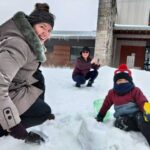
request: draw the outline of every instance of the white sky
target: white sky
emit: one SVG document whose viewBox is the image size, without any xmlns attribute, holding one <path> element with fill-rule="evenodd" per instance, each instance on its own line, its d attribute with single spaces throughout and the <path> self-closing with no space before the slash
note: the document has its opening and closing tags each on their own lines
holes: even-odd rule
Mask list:
<svg viewBox="0 0 150 150">
<path fill-rule="evenodd" d="M 5 21 L 11 17 L 18 11 L 23 11 L 27 14 L 30 14 L 34 8 L 35 3 L 38 2 L 44 2 L 48 3 L 51 9 L 51 12 L 56 16 L 56 20 L 54 30 L 68 30 L 85 31 L 89 31 L 96 30 L 97 22 L 98 4 L 98 0 L 2 0 L 0 6 L 0 24 L 1 24 Z"/>
<path fill-rule="evenodd" d="M 133 132 L 125 132 L 113 127 L 113 123 L 114 119 L 112 115 L 107 122 L 102 123 L 98 123 L 94 118 L 96 115 L 93 105 L 94 100 L 101 98 L 102 99 L 105 97 L 109 90 L 113 85 L 113 75 L 115 69 L 110 67 L 104 66 L 99 69 L 99 75 L 94 84 L 93 87 L 89 87 L 83 86 L 79 89 L 74 86 L 74 83 L 71 77 L 72 73 L 72 69 L 68 68 L 42 68 L 46 83 L 46 102 L 51 106 L 52 110 L 56 117 L 55 121 L 48 121 L 43 124 L 39 126 L 28 129 L 31 130 L 41 131 L 48 136 L 45 144 L 39 146 L 35 145 L 30 145 L 26 144 L 21 140 L 17 140 L 9 136 L 0 138 L 0 150 L 11 150 L 9 149 L 17 150 L 126 150 L 149 150 L 149 147 L 145 139 L 141 133 Z M 140 87 L 143 92 L 147 98 L 150 98 L 150 89 L 149 91 L 150 84 L 150 72 L 137 70 L 132 69 L 132 73 L 133 79 L 136 86 Z M 112 106 L 109 112 L 113 115 L 114 109 Z"/>
</svg>

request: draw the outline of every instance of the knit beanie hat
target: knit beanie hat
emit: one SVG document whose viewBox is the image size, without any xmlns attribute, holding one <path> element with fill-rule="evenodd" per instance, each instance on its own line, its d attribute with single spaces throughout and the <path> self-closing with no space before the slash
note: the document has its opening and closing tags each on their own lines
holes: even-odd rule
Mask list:
<svg viewBox="0 0 150 150">
<path fill-rule="evenodd" d="M 83 54 L 81 53 L 86 51 L 89 52 L 90 55 L 90 51 L 89 47 L 85 46 L 85 48 L 84 46 L 80 52 L 80 55 Z"/>
<path fill-rule="evenodd" d="M 47 23 L 51 25 L 53 29 L 54 24 L 54 20 L 55 18 L 53 14 L 49 12 L 49 5 L 46 3 L 37 3 L 35 4 L 35 8 L 34 10 L 27 18 L 31 25 L 33 26 L 38 23 L 43 23 L 41 22 L 46 23 Z"/>
<path fill-rule="evenodd" d="M 117 68 L 119 69 L 115 70 L 114 75 L 114 83 L 118 82 L 116 81 L 120 79 L 125 79 L 129 81 L 131 83 L 133 83 L 132 79 L 133 80 L 131 75 L 132 73 L 131 72 L 126 65 L 127 64 L 122 64 Z"/>
</svg>

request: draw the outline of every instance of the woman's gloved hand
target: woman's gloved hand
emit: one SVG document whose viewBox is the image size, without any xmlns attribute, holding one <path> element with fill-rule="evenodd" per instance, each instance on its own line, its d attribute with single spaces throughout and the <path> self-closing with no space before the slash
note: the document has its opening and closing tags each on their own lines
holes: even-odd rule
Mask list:
<svg viewBox="0 0 150 150">
<path fill-rule="evenodd" d="M 30 131 L 25 139 L 25 143 L 29 143 L 30 144 L 35 143 L 36 144 L 40 144 L 45 142 L 44 138 L 42 137 L 38 134 L 31 131 L 31 133 Z"/>
<path fill-rule="evenodd" d="M 38 134 L 33 132 L 32 131 L 28 133 L 25 127 L 20 123 L 14 127 L 10 129 L 10 135 L 17 139 L 20 139 L 25 140 L 25 143 L 29 143 L 32 144 L 30 143 L 40 144 L 44 142 L 45 142 L 44 138 L 42 137 Z"/>
</svg>

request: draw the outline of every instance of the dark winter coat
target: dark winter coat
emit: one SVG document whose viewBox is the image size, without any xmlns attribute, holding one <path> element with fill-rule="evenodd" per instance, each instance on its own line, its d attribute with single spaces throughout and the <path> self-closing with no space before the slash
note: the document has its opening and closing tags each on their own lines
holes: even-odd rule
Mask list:
<svg viewBox="0 0 150 150">
<path fill-rule="evenodd" d="M 41 44 L 39 39 L 35 33 L 32 27 L 26 18 L 26 15 L 22 12 L 18 12 L 13 18 L 7 21 L 7 22 L 0 26 L 0 125 L 5 129 L 9 129 L 17 125 L 20 121 L 20 115 L 30 108 L 30 107 L 36 100 L 43 91 L 38 88 L 32 85 L 37 81 L 33 76 L 38 67 L 39 63 L 45 61 L 45 48 Z"/>
<path fill-rule="evenodd" d="M 85 78 L 86 74 L 90 71 L 90 69 L 94 68 L 92 69 L 97 69 L 101 66 L 96 64 L 91 64 L 91 59 L 92 58 L 88 57 L 87 61 L 83 59 L 82 55 L 81 57 L 77 58 L 76 64 L 74 69 L 73 72 L 72 76 L 73 74 L 73 76 L 78 75 L 83 75 Z"/>
<path fill-rule="evenodd" d="M 112 88 L 108 93 L 100 110 L 100 115 L 104 117 L 106 113 L 113 104 L 114 104 L 115 110 L 119 112 L 115 112 L 115 117 L 118 117 L 120 115 L 127 114 L 131 115 L 130 114 L 135 112 L 139 110 L 139 111 L 143 112 L 143 106 L 146 101 L 147 103 L 147 100 L 145 96 L 144 96 L 142 92 L 138 87 L 134 87 L 132 90 L 127 93 L 123 95 L 118 95 Z"/>
</svg>

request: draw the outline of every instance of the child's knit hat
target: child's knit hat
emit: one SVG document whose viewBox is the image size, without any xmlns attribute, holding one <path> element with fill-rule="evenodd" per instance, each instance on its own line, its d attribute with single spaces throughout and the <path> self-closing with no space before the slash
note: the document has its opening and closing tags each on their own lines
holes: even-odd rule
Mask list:
<svg viewBox="0 0 150 150">
<path fill-rule="evenodd" d="M 115 84 L 117 80 L 121 79 L 125 79 L 132 83 L 133 83 L 132 79 L 133 81 L 131 74 L 132 74 L 130 70 L 128 68 L 126 64 L 122 64 L 117 68 L 119 69 L 115 70 L 114 75 L 114 82 Z"/>
</svg>

